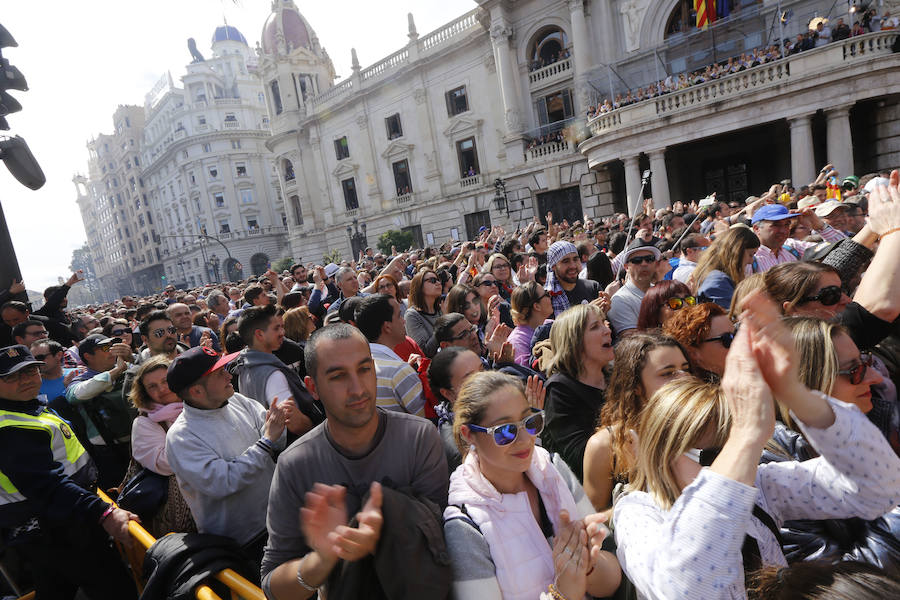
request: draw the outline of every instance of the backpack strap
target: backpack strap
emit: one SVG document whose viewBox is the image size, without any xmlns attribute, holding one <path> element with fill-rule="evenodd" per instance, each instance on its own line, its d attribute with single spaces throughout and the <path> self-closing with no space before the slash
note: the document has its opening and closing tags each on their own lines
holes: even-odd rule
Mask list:
<svg viewBox="0 0 900 600">
<path fill-rule="evenodd" d="M 457 520 L 461 520 L 470 525 L 480 534 L 483 535 L 482 531 L 478 525 L 471 517 L 467 509 L 465 504 L 455 505 L 454 503 L 453 506 L 460 510 L 463 516 L 454 516 L 447 519 L 445 521 Z"/>
<path fill-rule="evenodd" d="M 798 261 L 801 260 L 801 255 L 799 251 L 795 248 L 789 246 L 785 244 L 781 247 L 787 251 L 795 257 Z"/>
</svg>

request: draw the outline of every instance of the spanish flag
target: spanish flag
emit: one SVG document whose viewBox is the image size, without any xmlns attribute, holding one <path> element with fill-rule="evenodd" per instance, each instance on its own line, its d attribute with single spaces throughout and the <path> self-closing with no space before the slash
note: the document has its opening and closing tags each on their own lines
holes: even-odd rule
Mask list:
<svg viewBox="0 0 900 600">
<path fill-rule="evenodd" d="M 716 18 L 716 0 L 694 0 L 694 9 L 696 13 L 696 23 L 698 29 L 706 29 Z"/>
</svg>

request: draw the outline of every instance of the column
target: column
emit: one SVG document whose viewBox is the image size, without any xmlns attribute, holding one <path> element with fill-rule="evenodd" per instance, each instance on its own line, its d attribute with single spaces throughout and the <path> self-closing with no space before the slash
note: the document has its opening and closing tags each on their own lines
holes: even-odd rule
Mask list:
<svg viewBox="0 0 900 600">
<path fill-rule="evenodd" d="M 590 40 L 584 10 L 584 0 L 568 0 L 570 14 L 572 41 L 573 47 L 572 51 L 574 66 L 575 106 L 575 115 L 583 116 L 589 103 L 587 88 L 586 75 L 589 70 L 591 61 Z"/>
<path fill-rule="evenodd" d="M 514 33 L 511 27 L 502 15 L 494 18 L 490 33 L 500 81 L 500 88 L 507 135 L 512 136 L 522 132 L 522 114 L 519 101 L 518 87 L 516 72 L 516 61 L 510 45 L 510 39 Z"/>
<path fill-rule="evenodd" d="M 849 116 L 849 111 L 852 105 L 846 105 L 837 108 L 826 110 L 826 117 L 827 162 L 833 163 L 841 178 L 854 174 L 853 148 Z"/>
<path fill-rule="evenodd" d="M 814 162 L 813 142 L 811 126 L 811 114 L 789 119 L 790 131 L 792 184 L 797 189 L 814 181 L 816 173 L 816 168 Z"/>
<path fill-rule="evenodd" d="M 653 205 L 655 209 L 666 208 L 671 206 L 670 192 L 667 172 L 665 160 L 665 148 L 649 152 L 649 158 L 650 168 L 652 175 L 651 183 L 653 195 Z"/>
<path fill-rule="evenodd" d="M 640 197 L 641 179 L 638 156 L 623 158 L 625 177 L 626 193 L 626 197 L 629 215 L 633 216 L 642 201 Z"/>
</svg>

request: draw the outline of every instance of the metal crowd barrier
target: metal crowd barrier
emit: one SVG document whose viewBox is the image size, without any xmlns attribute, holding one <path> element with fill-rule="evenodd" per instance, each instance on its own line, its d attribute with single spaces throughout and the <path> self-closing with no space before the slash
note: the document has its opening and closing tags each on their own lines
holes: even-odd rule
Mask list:
<svg viewBox="0 0 900 600">
<path fill-rule="evenodd" d="M 143 590 L 143 583 L 140 579 L 143 563 L 143 559 L 147 549 L 155 543 L 156 539 L 136 521 L 130 521 L 128 526 L 129 532 L 134 540 L 141 546 L 130 550 L 119 545 L 120 550 L 131 566 L 132 574 L 139 589 Z M 248 600 L 266 600 L 264 594 L 261 589 L 230 568 L 227 568 L 215 575 L 215 579 L 227 586 L 231 593 L 231 600 L 243 599 Z M 208 585 L 200 585 L 196 590 L 195 595 L 198 600 L 223 600 Z M 101 490 L 97 489 L 97 493 L 101 499 L 110 504 L 115 504 L 111 498 Z M 30 600 L 28 595 L 18 600 Z"/>
</svg>

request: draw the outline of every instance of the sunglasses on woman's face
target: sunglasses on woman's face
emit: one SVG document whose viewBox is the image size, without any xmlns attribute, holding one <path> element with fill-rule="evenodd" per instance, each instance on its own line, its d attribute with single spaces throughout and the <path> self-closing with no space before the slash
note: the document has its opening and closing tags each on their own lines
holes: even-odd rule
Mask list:
<svg viewBox="0 0 900 600">
<path fill-rule="evenodd" d="M 436 277 L 430 277 L 428 278 L 424 278 L 422 281 L 425 283 L 437 284 L 440 280 Z"/>
<path fill-rule="evenodd" d="M 506 423 L 487 428 L 472 424 L 467 425 L 471 431 L 486 433 L 492 436 L 494 441 L 497 446 L 504 446 L 513 443 L 518 437 L 519 430 L 523 428 L 529 435 L 536 436 L 540 434 L 544 427 L 544 411 L 536 408 L 532 408 L 533 413 L 527 417 L 516 423 Z"/>
<path fill-rule="evenodd" d="M 483 281 L 477 285 L 480 287 L 491 286 L 497 286 L 497 282 L 495 281 Z"/>
<path fill-rule="evenodd" d="M 681 308 L 685 305 L 692 306 L 696 305 L 697 301 L 694 296 L 687 296 L 682 298 L 678 297 L 668 298 L 667 303 L 668 307 L 673 310 L 677 310 Z"/>
<path fill-rule="evenodd" d="M 860 354 L 860 363 L 849 369 L 845 370 L 841 370 L 837 372 L 838 375 L 847 376 L 852 385 L 859 385 L 864 379 L 867 373 L 868 368 L 873 365 L 873 358 L 871 354 L 865 353 Z"/>
<path fill-rule="evenodd" d="M 712 342 L 716 341 L 721 343 L 724 348 L 729 349 L 734 339 L 736 334 L 733 332 L 727 332 L 718 336 L 710 338 L 703 340 L 703 342 Z"/>
<path fill-rule="evenodd" d="M 843 294 L 843 289 L 839 286 L 826 286 L 819 291 L 816 295 L 802 298 L 800 302 L 803 303 L 817 301 L 826 306 L 832 306 L 836 304 L 840 301 Z"/>
<path fill-rule="evenodd" d="M 115 329 L 110 332 L 111 333 L 113 337 L 119 337 L 126 334 L 131 334 L 132 332 L 130 330 L 126 329 Z"/>
</svg>

